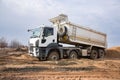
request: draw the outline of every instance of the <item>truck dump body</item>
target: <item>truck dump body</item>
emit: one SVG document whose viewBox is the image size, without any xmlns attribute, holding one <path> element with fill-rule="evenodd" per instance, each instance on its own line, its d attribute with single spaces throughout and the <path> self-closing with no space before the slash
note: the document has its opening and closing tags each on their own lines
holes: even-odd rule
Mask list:
<svg viewBox="0 0 120 80">
<path fill-rule="evenodd" d="M 57 28 L 58 26 L 58 34 L 60 35 L 59 38 L 59 42 L 71 44 L 76 45 L 90 45 L 99 47 L 104 48 L 106 48 L 106 34 L 96 31 L 92 29 L 88 28 L 78 25 L 72 23 L 68 21 L 68 19 L 66 15 L 60 15 L 56 17 L 51 19 L 51 23 L 52 21 Z M 64 36 L 63 34 L 64 32 Z"/>
<path fill-rule="evenodd" d="M 106 34 L 104 34 L 100 32 L 98 32 L 94 30 L 80 26 L 74 24 L 69 22 L 70 23 L 66 23 L 61 26 L 68 28 L 67 29 L 66 36 L 64 36 L 64 37 L 59 39 L 60 42 L 72 44 L 81 44 L 90 45 L 97 46 L 105 48 L 106 46 Z M 67 37 L 67 39 L 63 38 L 66 37 Z"/>
</svg>

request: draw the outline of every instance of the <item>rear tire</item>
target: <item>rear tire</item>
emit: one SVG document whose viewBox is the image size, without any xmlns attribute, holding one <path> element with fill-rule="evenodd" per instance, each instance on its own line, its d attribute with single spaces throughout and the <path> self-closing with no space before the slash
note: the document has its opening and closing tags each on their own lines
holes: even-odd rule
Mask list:
<svg viewBox="0 0 120 80">
<path fill-rule="evenodd" d="M 48 56 L 48 60 L 53 61 L 55 61 L 59 60 L 60 56 L 59 58 L 59 53 L 57 51 L 53 51 L 49 53 L 51 54 Z"/>
<path fill-rule="evenodd" d="M 105 51 L 101 49 L 100 48 L 98 58 L 102 58 L 100 59 L 104 58 L 105 55 Z"/>
<path fill-rule="evenodd" d="M 90 56 L 91 59 L 97 59 L 98 57 L 98 51 L 96 50 L 92 50 Z"/>
<path fill-rule="evenodd" d="M 78 56 L 76 51 L 71 51 L 69 57 L 71 59 L 78 59 Z"/>
</svg>

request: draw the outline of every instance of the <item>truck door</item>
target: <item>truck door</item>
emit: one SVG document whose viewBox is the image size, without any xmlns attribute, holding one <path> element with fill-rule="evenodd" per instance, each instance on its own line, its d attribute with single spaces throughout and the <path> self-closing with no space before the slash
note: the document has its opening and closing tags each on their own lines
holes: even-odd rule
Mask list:
<svg viewBox="0 0 120 80">
<path fill-rule="evenodd" d="M 55 43 L 56 41 L 56 35 L 55 37 L 56 34 L 54 32 L 54 28 L 50 27 L 45 27 L 43 33 L 43 37 L 41 41 L 41 45 L 39 46 L 45 47 L 51 43 Z"/>
</svg>

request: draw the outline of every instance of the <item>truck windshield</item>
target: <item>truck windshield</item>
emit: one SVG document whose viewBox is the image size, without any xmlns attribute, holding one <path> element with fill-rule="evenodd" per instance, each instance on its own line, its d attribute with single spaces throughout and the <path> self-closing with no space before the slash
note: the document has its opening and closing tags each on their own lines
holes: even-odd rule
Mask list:
<svg viewBox="0 0 120 80">
<path fill-rule="evenodd" d="M 41 34 L 42 28 L 38 28 L 31 30 L 33 32 L 31 38 L 35 38 L 40 36 Z"/>
</svg>

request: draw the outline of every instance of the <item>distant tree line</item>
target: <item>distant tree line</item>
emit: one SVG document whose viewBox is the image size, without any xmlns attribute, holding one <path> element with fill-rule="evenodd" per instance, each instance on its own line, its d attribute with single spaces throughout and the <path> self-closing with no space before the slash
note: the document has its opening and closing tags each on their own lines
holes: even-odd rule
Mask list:
<svg viewBox="0 0 120 80">
<path fill-rule="evenodd" d="M 19 48 L 25 46 L 23 45 L 17 40 L 11 40 L 11 42 L 9 44 L 8 41 L 5 39 L 7 38 L 1 37 L 0 40 L 0 48 L 8 48 L 6 47 L 15 48 Z"/>
<path fill-rule="evenodd" d="M 4 48 L 8 46 L 8 44 L 5 38 L 3 37 L 1 38 L 0 39 L 0 48 Z"/>
</svg>

